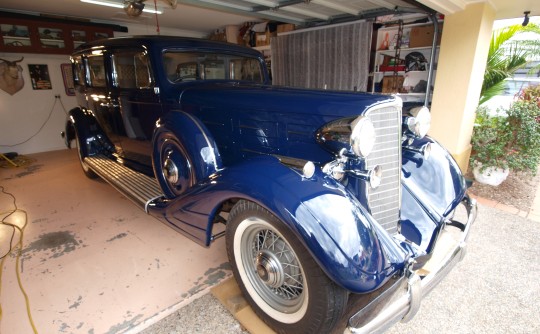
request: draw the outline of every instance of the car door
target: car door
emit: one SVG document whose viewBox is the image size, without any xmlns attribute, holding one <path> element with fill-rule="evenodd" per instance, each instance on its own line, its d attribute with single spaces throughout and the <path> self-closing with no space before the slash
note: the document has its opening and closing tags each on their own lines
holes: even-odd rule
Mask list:
<svg viewBox="0 0 540 334">
<path fill-rule="evenodd" d="M 115 98 L 110 93 L 110 77 L 106 73 L 110 73 L 106 64 L 106 54 L 100 50 L 95 50 L 86 56 L 86 72 L 87 84 L 85 97 L 87 102 L 87 107 L 93 114 L 110 141 L 114 144 L 116 154 L 123 156 L 122 139 L 125 135 L 125 131 L 122 119 L 118 110 L 118 103 Z"/>
<path fill-rule="evenodd" d="M 121 145 L 123 152 L 123 158 L 135 164 L 134 167 L 148 174 L 152 174 L 152 164 L 151 160 L 152 146 L 151 141 L 156 122 L 162 113 L 162 109 L 157 87 L 152 73 L 148 55 L 145 49 L 118 49 L 112 51 L 111 62 L 113 83 L 112 96 L 123 125 L 123 134 L 121 138 Z"/>
</svg>

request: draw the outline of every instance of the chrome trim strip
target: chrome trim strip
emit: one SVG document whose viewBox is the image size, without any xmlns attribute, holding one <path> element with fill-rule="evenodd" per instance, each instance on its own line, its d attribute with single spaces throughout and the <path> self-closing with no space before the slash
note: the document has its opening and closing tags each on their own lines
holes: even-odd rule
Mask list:
<svg viewBox="0 0 540 334">
<path fill-rule="evenodd" d="M 345 333 L 381 333 L 399 321 L 405 322 L 409 320 L 415 315 L 419 308 L 423 298 L 436 287 L 455 265 L 463 259 L 466 253 L 467 241 L 470 233 L 470 229 L 477 216 L 477 201 L 466 196 L 462 202 L 466 207 L 468 215 L 467 223 L 456 242 L 456 246 L 451 251 L 447 252 L 443 260 L 438 263 L 435 269 L 423 278 L 418 272 L 423 268 L 413 271 L 411 264 L 407 270 L 407 275 L 409 275 L 408 290 L 401 296 L 397 299 L 391 302 L 380 312 L 365 324 L 358 327 L 355 327 L 362 323 L 362 315 L 365 313 L 363 309 L 358 312 L 349 318 L 348 326 L 345 330 Z M 436 244 L 434 251 L 435 253 L 438 248 Z"/>
<path fill-rule="evenodd" d="M 144 208 L 145 213 L 149 214 L 148 208 L 149 206 L 153 201 L 164 197 L 163 195 L 158 195 L 160 196 L 156 196 L 150 199 L 145 203 Z"/>
</svg>

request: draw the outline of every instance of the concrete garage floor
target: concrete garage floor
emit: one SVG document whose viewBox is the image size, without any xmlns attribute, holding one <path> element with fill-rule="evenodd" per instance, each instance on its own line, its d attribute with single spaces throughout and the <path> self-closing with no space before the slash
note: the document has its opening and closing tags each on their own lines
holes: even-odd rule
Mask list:
<svg viewBox="0 0 540 334">
<path fill-rule="evenodd" d="M 190 302 L 195 297 L 205 293 L 209 288 L 231 275 L 224 246 L 224 239 L 217 240 L 209 249 L 199 246 L 145 213 L 100 179 L 92 180 L 85 177 L 80 168 L 75 150 L 58 151 L 31 155 L 35 162 L 27 167 L 11 168 L 0 168 L 0 185 L 15 196 L 17 206 L 28 213 L 27 224 L 24 234 L 24 247 L 20 261 L 22 283 L 30 302 L 31 315 L 39 333 L 113 333 L 136 332 Z M 4 263 L 0 294 L 1 310 L 0 333 L 32 333 L 23 297 L 18 285 L 15 273 L 15 256 L 9 256 Z M 12 229 L 0 225 L 0 254 L 6 254 Z M 13 209 L 13 199 L 0 192 L 0 213 Z M 9 217 L 10 222 L 22 226 L 25 218 L 21 212 Z"/>
<path fill-rule="evenodd" d="M 0 169 L 0 184 L 16 196 L 19 208 L 27 210 L 29 215 L 21 267 L 23 283 L 31 303 L 32 315 L 40 333 L 140 333 L 145 334 L 200 333 L 246 333 L 232 317 L 227 307 L 252 334 L 271 333 L 252 316 L 249 307 L 234 295 L 237 288 L 231 279 L 224 248 L 224 240 L 219 240 L 209 249 L 200 247 L 141 211 L 104 182 L 86 179 L 80 169 L 74 150 L 34 155 L 37 161 L 28 168 Z M 540 222 L 491 207 L 485 200 L 479 199 L 479 214 L 470 236 L 467 256 L 422 303 L 419 312 L 412 321 L 392 327 L 387 333 L 540 333 L 538 315 L 540 311 Z M 3 312 L 0 324 L 0 333 L 31 333 L 22 296 L 17 285 L 14 272 L 14 257 L 6 259 L 2 280 L 0 300 Z M 0 212 L 10 209 L 13 201 L 0 193 Z M 0 251 L 4 254 L 9 235 L 0 228 Z"/>
</svg>

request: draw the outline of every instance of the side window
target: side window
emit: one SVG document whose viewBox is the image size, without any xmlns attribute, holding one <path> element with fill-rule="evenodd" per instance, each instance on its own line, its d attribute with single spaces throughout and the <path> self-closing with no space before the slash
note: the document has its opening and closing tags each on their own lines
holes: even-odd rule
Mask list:
<svg viewBox="0 0 540 334">
<path fill-rule="evenodd" d="M 244 55 L 239 55 L 220 53 L 202 52 L 167 51 L 163 53 L 163 60 L 164 70 L 170 82 L 177 83 L 194 80 L 241 80 L 261 83 L 264 79 L 264 73 L 259 59 Z"/>
<path fill-rule="evenodd" d="M 135 51 L 123 51 L 113 54 L 113 64 L 115 72 L 115 80 L 114 84 L 119 88 L 150 88 L 153 81 L 151 74 L 150 67 L 147 55 L 145 52 Z"/>
<path fill-rule="evenodd" d="M 87 58 L 87 64 L 86 73 L 89 83 L 90 87 L 105 87 L 106 85 L 104 59 L 103 55 L 92 55 Z"/>
<path fill-rule="evenodd" d="M 261 82 L 262 80 L 261 68 L 259 63 L 257 59 L 242 58 L 240 59 L 231 59 L 229 64 L 230 66 L 230 78 L 237 80 L 245 80 L 257 82 Z"/>
<path fill-rule="evenodd" d="M 84 65 L 83 61 L 82 56 L 76 56 L 78 57 L 73 57 L 71 60 L 72 63 L 73 77 L 75 85 L 79 85 L 81 86 L 85 85 L 85 76 Z"/>
</svg>

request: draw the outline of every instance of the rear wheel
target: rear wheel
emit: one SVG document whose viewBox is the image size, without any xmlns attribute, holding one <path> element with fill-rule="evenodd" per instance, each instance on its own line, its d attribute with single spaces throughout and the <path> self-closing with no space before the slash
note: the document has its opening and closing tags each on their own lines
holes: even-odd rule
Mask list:
<svg viewBox="0 0 540 334">
<path fill-rule="evenodd" d="M 347 291 L 339 287 L 328 278 L 292 232 L 280 221 L 269 212 L 256 204 L 248 201 L 239 201 L 231 211 L 227 225 L 226 239 L 228 256 L 233 268 L 234 275 L 244 295 L 256 313 L 271 327 L 279 333 L 326 333 L 332 330 L 345 310 L 348 297 Z"/>
</svg>

